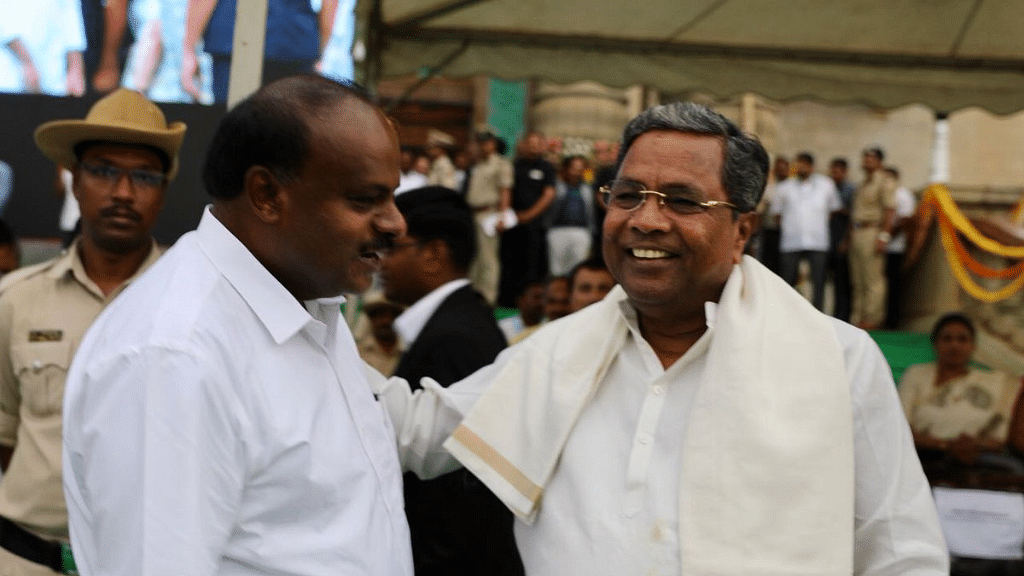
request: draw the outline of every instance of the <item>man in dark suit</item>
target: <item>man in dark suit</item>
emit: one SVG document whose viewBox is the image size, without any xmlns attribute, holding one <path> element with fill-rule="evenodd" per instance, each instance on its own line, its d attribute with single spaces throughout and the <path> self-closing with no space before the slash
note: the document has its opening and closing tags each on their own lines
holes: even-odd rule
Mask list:
<svg viewBox="0 0 1024 576">
<path fill-rule="evenodd" d="M 408 233 L 397 240 L 382 262 L 381 272 L 386 298 L 410 307 L 394 321 L 395 328 L 409 345 L 394 373 L 417 388 L 422 377 L 431 377 L 446 387 L 493 361 L 506 344 L 490 308 L 468 282 L 467 273 L 476 249 L 473 213 L 462 197 L 444 187 L 427 187 L 406 192 L 396 198 L 396 204 L 407 221 Z M 472 475 L 461 470 L 430 481 L 421 481 L 408 473 L 405 478 L 406 506 L 412 537 L 416 576 L 473 574 L 522 575 L 523 570 L 513 538 L 511 513 Z"/>
</svg>

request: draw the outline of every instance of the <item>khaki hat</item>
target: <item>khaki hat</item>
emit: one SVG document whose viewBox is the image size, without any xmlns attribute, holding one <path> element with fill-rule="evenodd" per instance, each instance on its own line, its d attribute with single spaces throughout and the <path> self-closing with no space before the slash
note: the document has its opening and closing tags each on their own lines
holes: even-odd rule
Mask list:
<svg viewBox="0 0 1024 576">
<path fill-rule="evenodd" d="M 382 291 L 378 290 L 374 290 L 364 294 L 363 302 L 363 313 L 370 315 L 379 310 L 392 308 L 397 314 L 403 312 L 406 307 L 385 297 Z"/>
<path fill-rule="evenodd" d="M 426 143 L 428 145 L 438 145 L 444 147 L 449 147 L 455 145 L 455 138 L 444 132 L 434 129 L 430 129 L 427 134 Z"/>
<path fill-rule="evenodd" d="M 94 141 L 152 146 L 166 153 L 169 161 L 167 172 L 168 180 L 174 179 L 179 167 L 179 151 L 187 126 L 181 122 L 167 123 L 164 115 L 158 107 L 137 91 L 121 88 L 96 102 L 89 111 L 84 120 L 59 120 L 47 122 L 39 126 L 35 132 L 35 141 L 39 149 L 49 158 L 58 164 L 68 168 L 74 167 L 78 161 L 74 149 L 80 142 Z"/>
</svg>

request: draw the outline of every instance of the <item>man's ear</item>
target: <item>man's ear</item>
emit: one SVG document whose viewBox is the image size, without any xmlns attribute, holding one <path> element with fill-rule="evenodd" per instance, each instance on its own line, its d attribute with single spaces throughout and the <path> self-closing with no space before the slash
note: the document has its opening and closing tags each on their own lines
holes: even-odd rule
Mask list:
<svg viewBox="0 0 1024 576">
<path fill-rule="evenodd" d="M 243 180 L 243 188 L 242 193 L 247 199 L 255 215 L 262 221 L 269 224 L 279 221 L 287 201 L 287 192 L 269 169 L 259 165 L 253 165 L 247 170 Z"/>
<path fill-rule="evenodd" d="M 424 271 L 430 274 L 436 274 L 440 273 L 450 260 L 448 247 L 446 243 L 439 239 L 432 239 L 423 243 L 420 251 L 421 257 L 420 261 Z"/>
<path fill-rule="evenodd" d="M 62 172 L 65 168 L 72 174 L 71 187 L 71 191 L 76 201 L 81 202 L 80 193 L 81 195 L 79 188 L 81 184 L 81 168 L 77 166 L 70 168 L 66 168 L 62 166 L 57 169 L 57 173 L 55 185 L 59 187 L 62 194 L 64 191 L 64 181 Z"/>
<path fill-rule="evenodd" d="M 745 212 L 739 214 L 735 222 L 736 228 L 736 236 L 734 248 L 734 263 L 739 263 L 742 259 L 747 244 L 756 229 L 757 229 L 760 217 L 756 212 Z"/>
</svg>

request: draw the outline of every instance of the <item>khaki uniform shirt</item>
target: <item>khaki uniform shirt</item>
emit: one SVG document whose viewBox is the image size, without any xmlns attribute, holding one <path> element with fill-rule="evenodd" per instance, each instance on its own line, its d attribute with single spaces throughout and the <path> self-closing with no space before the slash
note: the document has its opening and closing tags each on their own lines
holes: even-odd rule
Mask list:
<svg viewBox="0 0 1024 576">
<path fill-rule="evenodd" d="M 876 222 L 881 224 L 887 210 L 896 208 L 896 186 L 895 181 L 879 168 L 858 188 L 853 197 L 852 210 L 851 216 L 854 223 L 869 222 Z"/>
<path fill-rule="evenodd" d="M 457 191 L 459 183 L 454 165 L 447 155 L 442 154 L 432 163 L 430 171 L 427 178 L 427 184 L 443 186 Z"/>
<path fill-rule="evenodd" d="M 68 540 L 67 514 L 62 485 L 62 401 L 69 364 L 86 331 L 105 306 L 131 281 L 154 262 L 161 253 L 155 244 L 135 276 L 105 298 L 99 288 L 85 273 L 76 242 L 64 254 L 50 261 L 9 273 L 0 284 L 0 444 L 15 448 L 9 467 L 0 478 L 0 515 L 41 536 Z"/>
<path fill-rule="evenodd" d="M 495 153 L 485 160 L 473 165 L 466 199 L 468 204 L 475 209 L 488 207 L 497 209 L 500 199 L 500 191 L 504 188 L 511 188 L 513 181 L 513 167 L 511 162 L 499 154 Z"/>
</svg>

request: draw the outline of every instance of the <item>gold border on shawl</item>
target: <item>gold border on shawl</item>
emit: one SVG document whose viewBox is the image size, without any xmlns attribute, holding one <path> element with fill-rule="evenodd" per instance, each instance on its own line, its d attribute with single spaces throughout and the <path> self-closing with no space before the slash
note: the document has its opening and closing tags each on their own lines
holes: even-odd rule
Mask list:
<svg viewBox="0 0 1024 576">
<path fill-rule="evenodd" d="M 476 434 L 464 425 L 460 425 L 451 436 L 458 441 L 495 471 L 503 478 L 516 490 L 525 497 L 534 505 L 538 503 L 541 493 L 541 488 L 528 479 L 521 471 Z"/>
</svg>

